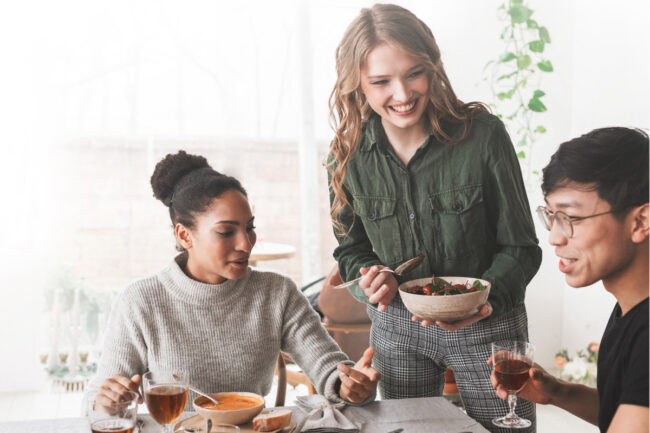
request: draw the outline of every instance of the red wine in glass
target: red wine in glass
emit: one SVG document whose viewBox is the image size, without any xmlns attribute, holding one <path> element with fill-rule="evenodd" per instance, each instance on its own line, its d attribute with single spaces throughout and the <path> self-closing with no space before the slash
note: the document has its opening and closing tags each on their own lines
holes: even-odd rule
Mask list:
<svg viewBox="0 0 650 433">
<path fill-rule="evenodd" d="M 529 379 L 529 372 L 531 365 L 523 360 L 511 359 L 506 359 L 497 363 L 495 367 L 495 375 L 501 386 L 502 386 L 510 393 L 516 393 L 520 391 Z"/>
<path fill-rule="evenodd" d="M 529 373 L 533 362 L 534 348 L 529 342 L 513 340 L 509 341 L 494 342 L 491 344 L 492 354 L 492 363 L 494 367 L 494 374 L 499 385 L 508 391 L 508 401 L 509 411 L 505 416 L 493 419 L 492 423 L 496 426 L 504 428 L 526 428 L 532 425 L 531 421 L 520 417 L 516 414 L 515 410 L 517 402 L 517 393 L 525 386 L 529 379 Z"/>
</svg>

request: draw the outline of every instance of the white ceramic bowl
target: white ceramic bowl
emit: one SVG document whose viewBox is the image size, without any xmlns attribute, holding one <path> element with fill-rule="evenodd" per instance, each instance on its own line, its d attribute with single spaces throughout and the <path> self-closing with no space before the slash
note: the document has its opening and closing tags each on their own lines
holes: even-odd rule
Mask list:
<svg viewBox="0 0 650 433">
<path fill-rule="evenodd" d="M 423 286 L 432 283 L 431 278 L 423 278 L 409 281 L 402 283 L 399 287 L 399 292 L 402 300 L 408 311 L 424 319 L 432 321 L 442 321 L 451 322 L 461 320 L 471 316 L 477 313 L 479 309 L 487 300 L 491 286 L 491 282 L 476 278 L 449 276 L 439 276 L 452 284 L 464 284 L 468 280 L 473 283 L 473 281 L 478 280 L 487 288 L 484 290 L 463 294 L 440 296 L 430 296 L 410 293 L 404 290 L 414 286 Z"/>
<path fill-rule="evenodd" d="M 219 393 L 210 393 L 209 395 L 217 400 L 221 397 L 234 394 L 253 397 L 257 398 L 260 401 L 258 405 L 248 408 L 232 410 L 210 409 L 206 409 L 200 405 L 210 402 L 207 398 L 200 396 L 193 400 L 193 407 L 198 414 L 205 419 L 211 419 L 214 424 L 242 424 L 250 422 L 253 418 L 261 412 L 264 407 L 264 398 L 258 394 L 247 392 L 223 392 Z"/>
</svg>

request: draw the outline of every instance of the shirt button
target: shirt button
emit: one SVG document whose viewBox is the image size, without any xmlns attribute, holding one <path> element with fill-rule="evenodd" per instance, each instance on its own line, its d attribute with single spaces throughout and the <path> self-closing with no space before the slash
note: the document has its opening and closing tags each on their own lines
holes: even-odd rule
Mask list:
<svg viewBox="0 0 650 433">
<path fill-rule="evenodd" d="M 375 214 L 371 212 L 372 213 L 369 213 L 368 217 L 370 220 L 374 220 L 375 218 Z"/>
<path fill-rule="evenodd" d="M 460 202 L 456 202 L 454 206 L 454 210 L 458 211 L 459 213 L 462 209 L 462 204 Z"/>
<path fill-rule="evenodd" d="M 409 216 L 409 217 L 412 221 L 413 219 L 414 221 L 415 215 L 414 213 L 410 213 Z"/>
</svg>

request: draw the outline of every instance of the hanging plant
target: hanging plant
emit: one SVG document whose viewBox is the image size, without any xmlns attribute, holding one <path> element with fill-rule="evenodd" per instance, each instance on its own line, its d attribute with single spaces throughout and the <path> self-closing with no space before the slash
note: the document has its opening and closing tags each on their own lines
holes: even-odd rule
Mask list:
<svg viewBox="0 0 650 433">
<path fill-rule="evenodd" d="M 532 18 L 534 12 L 525 0 L 508 0 L 498 7 L 499 20 L 506 22 L 500 37 L 504 44 L 504 49 L 498 58 L 488 62 L 484 69 L 485 75 L 484 80 L 492 90 L 493 99 L 490 105 L 498 117 L 502 119 L 508 129 L 515 144 L 518 156 L 524 165 L 524 172 L 527 180 L 531 173 L 538 175 L 538 171 L 533 169 L 531 156 L 535 143 L 541 135 L 547 133 L 547 128 L 537 119 L 537 115 L 548 110 L 542 99 L 547 93 L 541 89 L 541 80 L 545 74 L 553 72 L 553 65 L 544 55 L 546 45 L 552 42 L 547 29 Z"/>
</svg>

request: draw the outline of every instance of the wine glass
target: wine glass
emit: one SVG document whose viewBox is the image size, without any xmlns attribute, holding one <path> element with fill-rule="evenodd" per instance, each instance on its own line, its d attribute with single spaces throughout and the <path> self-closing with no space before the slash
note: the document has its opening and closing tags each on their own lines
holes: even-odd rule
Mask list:
<svg viewBox="0 0 650 433">
<path fill-rule="evenodd" d="M 144 398 L 150 414 L 155 421 L 162 426 L 161 432 L 166 433 L 172 433 L 172 424 L 179 419 L 183 412 L 188 399 L 188 378 L 187 374 L 180 372 L 170 373 L 146 372 L 143 376 L 143 380 Z"/>
<path fill-rule="evenodd" d="M 137 419 L 137 407 L 139 396 L 136 392 L 127 391 L 121 395 L 119 402 L 110 402 L 110 403 L 95 401 L 94 397 L 88 400 L 87 415 L 90 425 L 92 433 L 133 433 L 134 431 Z"/>
<path fill-rule="evenodd" d="M 524 341 L 504 341 L 502 342 L 493 342 L 491 346 L 492 350 L 492 359 L 495 375 L 500 385 L 508 391 L 508 395 L 509 413 L 502 417 L 493 419 L 492 422 L 495 426 L 506 428 L 525 428 L 531 426 L 531 421 L 523 418 L 518 417 L 515 411 L 517 400 L 517 394 L 525 385 L 529 379 L 529 371 L 533 363 L 534 345 Z"/>
</svg>

